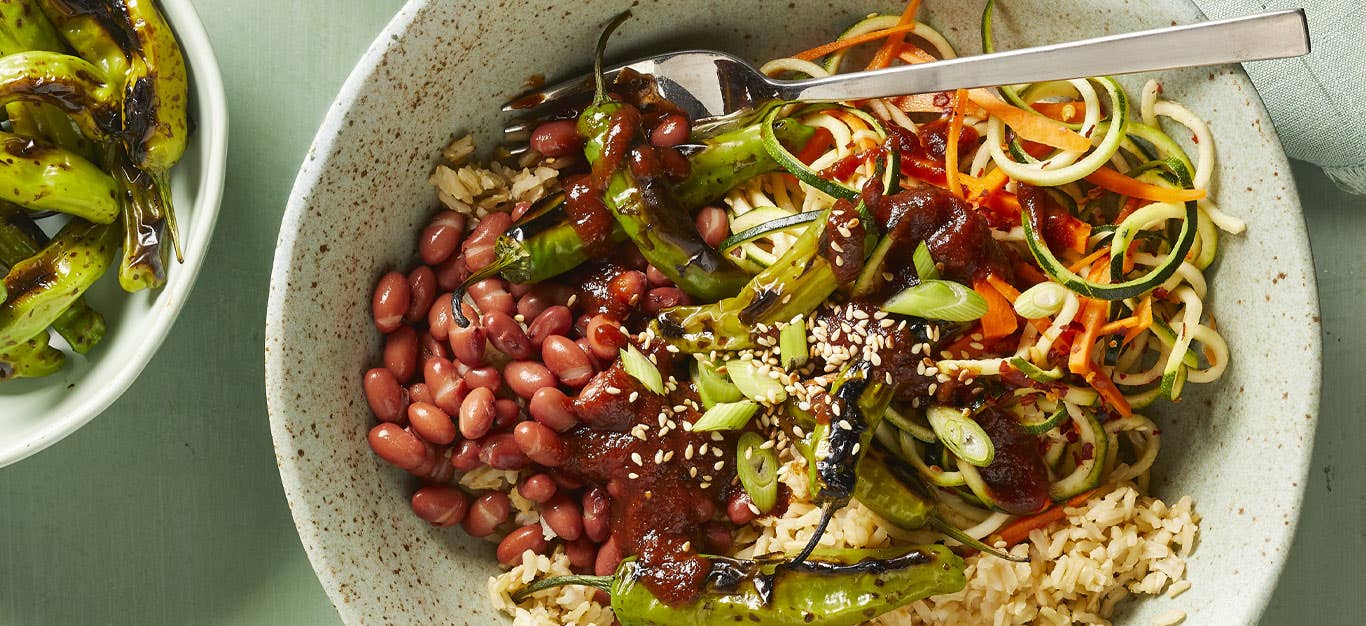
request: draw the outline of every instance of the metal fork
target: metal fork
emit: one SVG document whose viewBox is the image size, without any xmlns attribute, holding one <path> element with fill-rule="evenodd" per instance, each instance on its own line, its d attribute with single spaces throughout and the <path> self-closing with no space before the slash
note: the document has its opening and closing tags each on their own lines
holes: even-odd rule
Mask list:
<svg viewBox="0 0 1366 626">
<path fill-rule="evenodd" d="M 653 75 L 663 96 L 680 107 L 694 122 L 694 130 L 703 131 L 741 115 L 768 101 L 828 102 L 1089 77 L 1292 57 L 1309 53 L 1310 42 L 1303 8 L 1263 13 L 1245 17 L 1163 28 L 941 61 L 811 79 L 786 81 L 769 78 L 743 59 L 715 50 L 691 50 L 665 53 L 616 66 L 604 72 L 610 77 L 625 68 Z M 511 142 L 524 141 L 546 111 L 562 108 L 577 98 L 583 101 L 592 88 L 592 76 L 584 76 L 522 95 L 504 106 L 503 111 L 527 111 L 531 114 L 505 127 L 505 139 Z"/>
</svg>

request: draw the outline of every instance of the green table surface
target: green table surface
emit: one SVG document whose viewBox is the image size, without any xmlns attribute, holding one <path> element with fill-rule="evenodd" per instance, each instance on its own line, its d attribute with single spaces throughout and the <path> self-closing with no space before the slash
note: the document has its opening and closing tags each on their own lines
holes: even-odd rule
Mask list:
<svg viewBox="0 0 1366 626">
<path fill-rule="evenodd" d="M 295 534 L 276 471 L 263 392 L 262 344 L 268 282 L 277 231 L 295 172 L 324 113 L 354 63 L 401 4 L 400 0 L 195 0 L 222 66 L 231 111 L 229 168 L 220 221 L 207 264 L 186 309 L 160 353 L 129 392 L 101 417 L 54 447 L 0 473 L 0 625 L 79 624 L 340 624 Z M 1324 329 L 1324 395 L 1306 501 L 1290 560 L 1263 624 L 1366 624 L 1366 568 L 1366 469 L 1359 446 L 1366 442 L 1366 386 L 1358 380 L 1366 365 L 1366 333 L 1350 329 L 1364 318 L 1360 308 L 1366 295 L 1366 199 L 1341 193 L 1315 167 L 1294 165 L 1314 248 Z"/>
</svg>

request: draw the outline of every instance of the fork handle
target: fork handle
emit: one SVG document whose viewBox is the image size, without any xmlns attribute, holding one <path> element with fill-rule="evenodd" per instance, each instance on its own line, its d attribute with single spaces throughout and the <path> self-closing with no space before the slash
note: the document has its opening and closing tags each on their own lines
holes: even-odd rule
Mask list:
<svg viewBox="0 0 1366 626">
<path fill-rule="evenodd" d="M 946 91 L 956 89 L 1029 83 L 1301 56 L 1310 52 L 1310 42 L 1303 8 L 1257 14 L 1245 17 L 1164 28 L 948 60 L 798 81 L 771 81 L 782 100 L 827 102 Z"/>
</svg>

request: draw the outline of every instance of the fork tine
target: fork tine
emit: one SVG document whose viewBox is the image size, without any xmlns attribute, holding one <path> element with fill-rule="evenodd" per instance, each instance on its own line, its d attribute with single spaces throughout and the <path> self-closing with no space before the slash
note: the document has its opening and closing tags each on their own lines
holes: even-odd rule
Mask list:
<svg viewBox="0 0 1366 626">
<path fill-rule="evenodd" d="M 539 90 L 526 93 L 506 103 L 501 107 L 503 112 L 523 111 L 542 107 L 560 100 L 572 94 L 588 92 L 592 89 L 593 82 L 591 76 L 585 75 Z"/>
</svg>

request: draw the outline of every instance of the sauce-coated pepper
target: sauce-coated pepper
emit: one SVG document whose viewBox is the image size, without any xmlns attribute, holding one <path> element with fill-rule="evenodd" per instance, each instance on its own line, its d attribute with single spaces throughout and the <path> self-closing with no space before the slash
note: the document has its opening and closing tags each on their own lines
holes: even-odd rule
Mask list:
<svg viewBox="0 0 1366 626">
<path fill-rule="evenodd" d="M 964 561 L 944 546 L 934 545 L 903 548 L 823 550 L 800 564 L 792 565 L 781 559 L 748 560 L 709 556 L 712 564 L 706 589 L 697 601 L 681 607 L 665 605 L 637 581 L 635 560 L 625 559 L 612 577 L 572 576 L 537 581 L 513 597 L 517 601 L 532 592 L 564 584 L 590 585 L 610 592 L 612 609 L 621 626 L 705 626 L 715 624 L 807 624 L 815 626 L 854 626 L 928 596 L 960 591 L 965 585 Z"/>
</svg>

